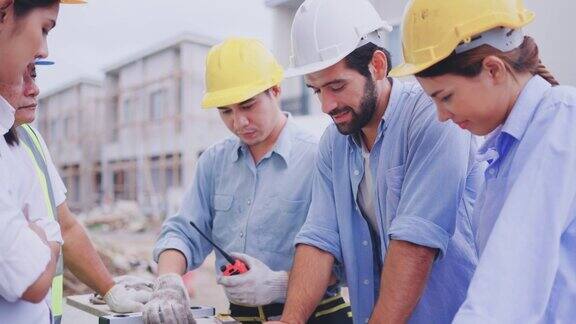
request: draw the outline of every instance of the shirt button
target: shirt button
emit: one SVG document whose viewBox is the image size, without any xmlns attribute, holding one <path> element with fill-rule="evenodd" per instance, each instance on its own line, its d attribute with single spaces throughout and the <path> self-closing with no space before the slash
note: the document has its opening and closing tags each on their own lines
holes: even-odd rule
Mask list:
<svg viewBox="0 0 576 324">
<path fill-rule="evenodd" d="M 247 203 L 249 206 L 251 204 L 251 200 L 248 200 Z"/>
<path fill-rule="evenodd" d="M 369 280 L 367 279 L 366 279 L 362 282 L 366 285 L 370 284 L 369 283 Z"/>
<path fill-rule="evenodd" d="M 368 244 L 368 241 L 365 240 L 361 243 L 365 246 L 369 245 Z"/>
<path fill-rule="evenodd" d="M 244 234 L 242 231 L 240 234 L 241 239 L 242 237 L 243 239 Z"/>
<path fill-rule="evenodd" d="M 368 323 L 369 322 L 369 318 L 366 318 L 365 321 L 365 323 Z"/>
<path fill-rule="evenodd" d="M 354 175 L 358 176 L 360 174 L 359 170 L 354 170 Z"/>
<path fill-rule="evenodd" d="M 496 172 L 496 170 L 494 169 L 489 169 L 488 171 L 490 175 L 494 175 Z"/>
</svg>

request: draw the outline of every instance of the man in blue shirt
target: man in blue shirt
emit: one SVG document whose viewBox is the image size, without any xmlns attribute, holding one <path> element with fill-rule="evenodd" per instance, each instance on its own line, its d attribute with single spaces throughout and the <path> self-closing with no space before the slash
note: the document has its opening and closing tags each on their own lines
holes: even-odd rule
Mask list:
<svg viewBox="0 0 576 324">
<path fill-rule="evenodd" d="M 440 123 L 436 118 L 434 105 L 418 85 L 386 77 L 390 67 L 390 55 L 381 46 L 384 31 L 391 28 L 382 20 L 369 2 L 361 0 L 306 0 L 297 11 L 292 27 L 293 69 L 286 73 L 305 74 L 305 82 L 319 97 L 324 112 L 332 117 L 335 124 L 328 128 L 319 144 L 311 204 L 307 220 L 296 238 L 296 255 L 291 273 L 287 301 L 281 322 L 302 323 L 320 299 L 328 283 L 333 264 L 342 268 L 349 289 L 354 323 L 450 323 L 463 300 L 477 261 L 469 220 L 470 210 L 481 174 L 473 158 L 475 147 L 474 138 L 451 123 Z"/>
<path fill-rule="evenodd" d="M 317 141 L 313 136 L 298 128 L 290 116 L 282 112 L 279 107 L 280 89 L 279 84 L 283 77 L 283 70 L 261 43 L 252 39 L 232 38 L 213 47 L 208 54 L 206 64 L 206 92 L 202 104 L 204 108 L 217 107 L 222 120 L 237 137 L 220 142 L 207 149 L 198 161 L 195 179 L 184 200 L 181 210 L 163 224 L 162 231 L 154 250 L 154 259 L 158 261 L 159 275 L 151 301 L 147 304 L 144 314 L 145 322 L 158 323 L 168 318 L 174 322 L 190 321 L 188 299 L 180 276 L 186 271 L 199 267 L 214 247 L 190 226 L 190 220 L 226 252 L 243 252 L 232 254 L 246 263 L 249 269 L 246 273 L 230 276 L 218 275 L 218 281 L 224 288 L 229 301 L 232 316 L 243 323 L 262 322 L 281 315 L 287 287 L 288 275 L 294 253 L 293 240 L 305 220 L 311 199 L 313 161 L 317 148 Z M 326 298 L 318 307 L 310 323 L 351 323 L 350 307 L 339 294 L 339 287 L 324 290 Z M 217 268 L 228 263 L 223 256 L 217 253 Z"/>
</svg>

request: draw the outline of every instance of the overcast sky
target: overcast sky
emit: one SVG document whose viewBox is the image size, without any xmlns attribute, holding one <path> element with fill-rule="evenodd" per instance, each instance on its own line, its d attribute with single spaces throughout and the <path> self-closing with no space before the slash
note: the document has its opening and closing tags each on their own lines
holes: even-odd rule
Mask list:
<svg viewBox="0 0 576 324">
<path fill-rule="evenodd" d="M 171 39 L 185 31 L 220 39 L 230 36 L 247 36 L 259 38 L 269 47 L 271 46 L 272 28 L 272 10 L 266 7 L 263 0 L 89 0 L 87 5 L 62 5 L 57 26 L 49 35 L 50 59 L 56 61 L 56 66 L 38 68 L 38 81 L 41 91 L 45 92 L 81 77 L 102 78 L 102 69 L 138 52 L 154 46 L 160 42 Z"/>
</svg>

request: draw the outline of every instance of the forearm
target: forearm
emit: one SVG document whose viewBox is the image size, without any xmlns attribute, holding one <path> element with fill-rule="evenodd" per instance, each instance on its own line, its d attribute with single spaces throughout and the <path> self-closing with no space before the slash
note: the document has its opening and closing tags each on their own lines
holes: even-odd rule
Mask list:
<svg viewBox="0 0 576 324">
<path fill-rule="evenodd" d="M 187 267 L 186 258 L 182 253 L 177 250 L 170 249 L 162 252 L 160 255 L 158 263 L 158 274 L 161 275 L 171 273 L 175 273 L 179 275 L 183 275 L 186 271 Z"/>
<path fill-rule="evenodd" d="M 105 266 L 92 243 L 83 227 L 79 224 L 68 231 L 63 233 L 64 244 L 63 248 L 64 262 L 66 267 L 82 282 L 103 296 L 114 284 L 113 278 Z"/>
<path fill-rule="evenodd" d="M 48 242 L 48 246 L 50 247 L 51 254 L 51 258 L 44 272 L 40 276 L 22 295 L 22 299 L 34 303 L 39 303 L 44 300 L 51 286 L 52 281 L 56 268 L 58 260 L 60 253 L 60 244 L 53 242 Z"/>
<path fill-rule="evenodd" d="M 103 296 L 111 289 L 114 284 L 113 278 L 105 266 L 97 252 L 84 228 L 76 219 L 64 202 L 58 209 L 59 213 L 59 221 L 61 225 L 64 242 L 63 248 L 64 264 L 79 280 Z"/>
<path fill-rule="evenodd" d="M 406 323 L 410 317 L 419 300 L 426 285 L 427 279 L 437 252 L 437 250 L 403 241 L 392 240 L 390 244 L 387 254 L 382 273 L 379 297 L 371 318 L 370 323 Z"/>
<path fill-rule="evenodd" d="M 287 298 L 282 317 L 282 322 L 293 324 L 305 323 L 323 297 L 332 277 L 332 269 L 334 261 L 334 257 L 329 253 L 308 245 L 298 245 L 296 249 L 293 267 L 290 274 Z"/>
</svg>

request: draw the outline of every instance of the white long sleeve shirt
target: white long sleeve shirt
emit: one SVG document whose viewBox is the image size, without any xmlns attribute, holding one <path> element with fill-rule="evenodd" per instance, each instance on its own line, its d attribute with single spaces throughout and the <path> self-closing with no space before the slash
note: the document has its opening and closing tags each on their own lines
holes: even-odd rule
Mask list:
<svg viewBox="0 0 576 324">
<path fill-rule="evenodd" d="M 2 136 L 9 130 L 14 121 L 14 110 L 4 99 L 0 97 L 0 161 L 0 323 L 50 323 L 50 313 L 49 306 L 46 301 L 36 304 L 30 303 L 20 299 L 27 288 L 35 282 L 46 268 L 51 258 L 51 251 L 30 228 L 23 212 L 27 204 L 28 214 L 35 218 L 42 217 L 47 217 L 47 211 L 42 201 L 38 199 L 42 194 L 39 184 L 31 178 L 24 175 L 25 170 Z"/>
</svg>

